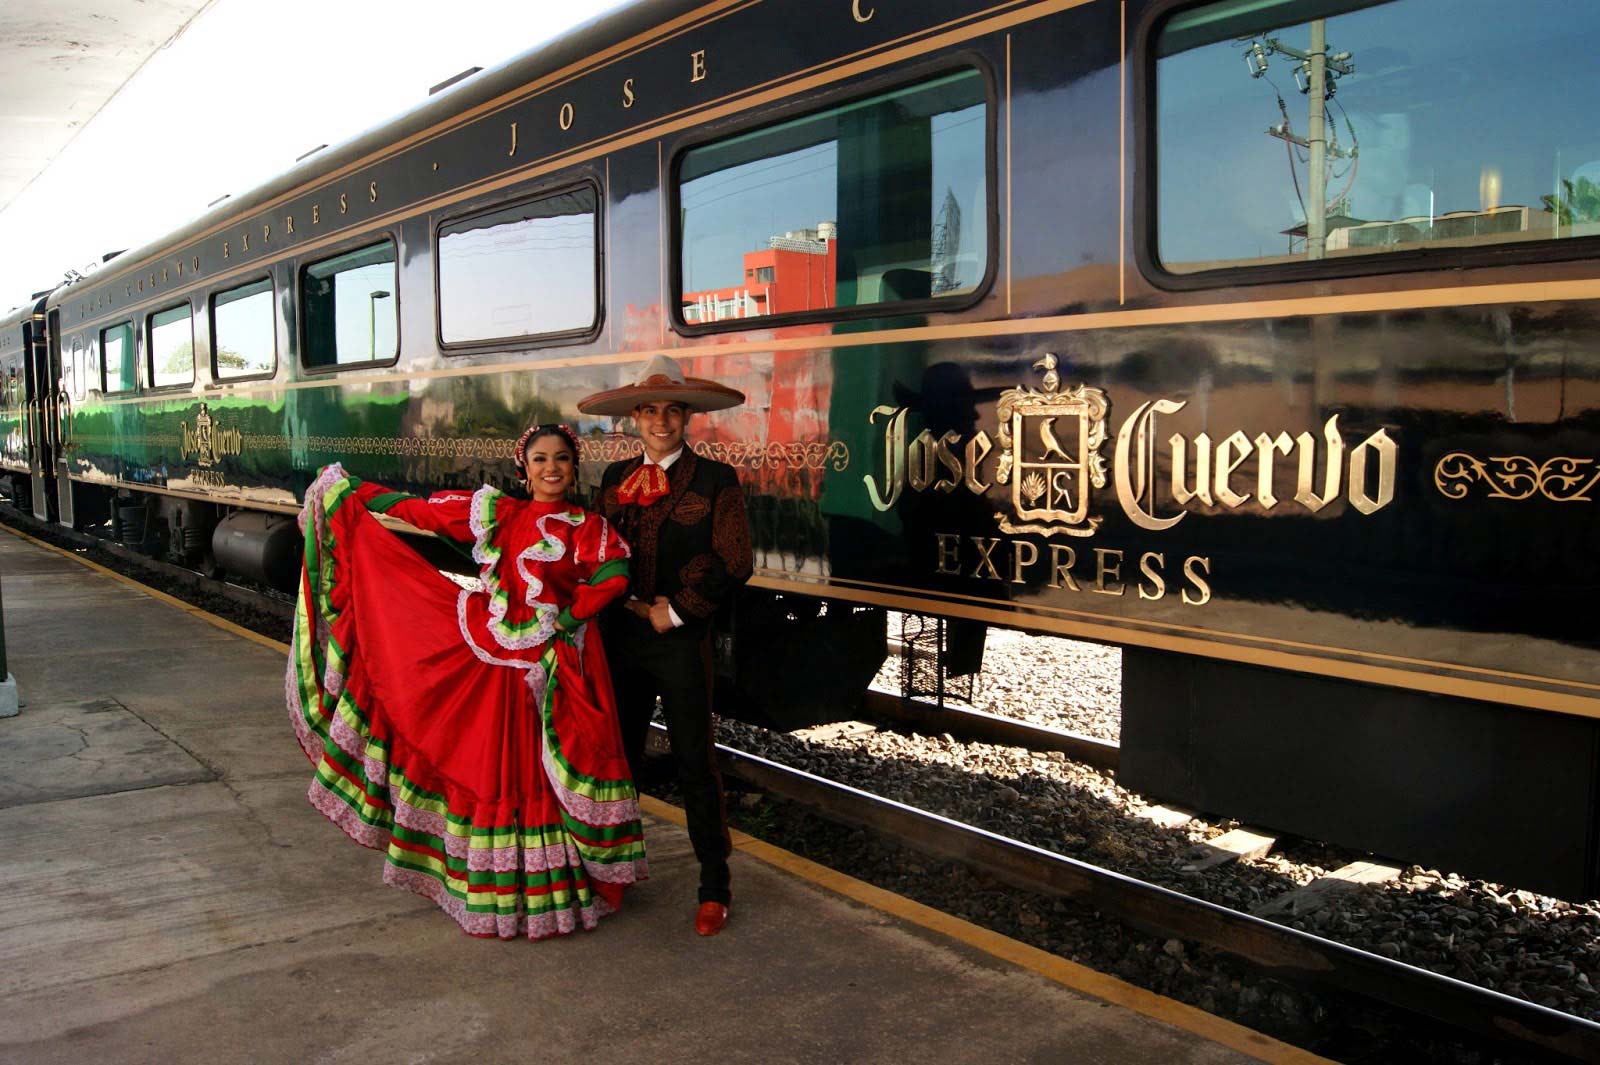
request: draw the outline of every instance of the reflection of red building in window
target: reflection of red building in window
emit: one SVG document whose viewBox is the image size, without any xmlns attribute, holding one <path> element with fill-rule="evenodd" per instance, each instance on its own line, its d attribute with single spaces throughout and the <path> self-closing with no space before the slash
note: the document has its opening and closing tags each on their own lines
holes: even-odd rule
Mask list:
<svg viewBox="0 0 1600 1065">
<path fill-rule="evenodd" d="M 814 230 L 793 231 L 769 238 L 768 248 L 744 254 L 742 283 L 732 286 L 683 294 L 682 305 L 685 322 L 697 323 L 826 309 L 834 306 L 837 259 L 836 225 L 825 221 Z"/>
</svg>

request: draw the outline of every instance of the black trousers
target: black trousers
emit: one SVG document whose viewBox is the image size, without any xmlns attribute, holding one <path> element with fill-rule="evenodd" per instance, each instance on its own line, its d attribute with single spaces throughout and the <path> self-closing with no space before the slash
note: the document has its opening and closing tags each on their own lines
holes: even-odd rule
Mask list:
<svg viewBox="0 0 1600 1065">
<path fill-rule="evenodd" d="M 656 633 L 650 624 L 623 610 L 606 615 L 602 632 L 616 696 L 626 757 L 636 780 L 643 768 L 645 743 L 656 700 L 660 696 L 685 809 L 690 840 L 700 867 L 699 901 L 730 901 L 729 857 L 732 844 L 727 830 L 722 781 L 713 752 L 710 651 L 707 633 L 698 626 L 685 626 L 664 634 Z"/>
</svg>

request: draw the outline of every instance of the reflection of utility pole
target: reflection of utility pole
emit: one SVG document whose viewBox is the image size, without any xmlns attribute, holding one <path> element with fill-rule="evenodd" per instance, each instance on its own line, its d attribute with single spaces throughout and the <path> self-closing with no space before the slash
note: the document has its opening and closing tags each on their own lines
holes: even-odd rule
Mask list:
<svg viewBox="0 0 1600 1065">
<path fill-rule="evenodd" d="M 391 297 L 391 292 L 383 290 L 375 290 L 369 294 L 369 359 L 376 360 L 375 306 L 378 299 Z"/>
<path fill-rule="evenodd" d="M 1326 19 L 1316 19 L 1311 22 L 1310 68 L 1308 81 L 1309 111 L 1308 135 L 1310 156 L 1309 169 L 1310 203 L 1307 219 L 1307 258 L 1319 259 L 1325 256 L 1326 230 L 1326 146 L 1325 127 L 1326 95 Z"/>
<path fill-rule="evenodd" d="M 1310 21 L 1310 50 L 1303 51 L 1284 44 L 1276 38 L 1267 36 L 1247 49 L 1246 57 L 1252 76 L 1259 78 L 1265 73 L 1267 56 L 1275 52 L 1298 60 L 1294 75 L 1301 91 L 1309 97 L 1308 136 L 1302 138 L 1292 133 L 1286 124 L 1266 130 L 1268 134 L 1307 149 L 1309 153 L 1309 202 L 1306 206 L 1307 258 L 1318 259 L 1325 257 L 1327 209 L 1326 199 L 1328 147 L 1326 133 L 1326 102 L 1336 93 L 1336 77 L 1353 73 L 1352 54 L 1347 52 L 1328 55 L 1325 18 Z M 1335 149 L 1332 154 L 1338 157 L 1349 157 L 1352 153 Z"/>
</svg>

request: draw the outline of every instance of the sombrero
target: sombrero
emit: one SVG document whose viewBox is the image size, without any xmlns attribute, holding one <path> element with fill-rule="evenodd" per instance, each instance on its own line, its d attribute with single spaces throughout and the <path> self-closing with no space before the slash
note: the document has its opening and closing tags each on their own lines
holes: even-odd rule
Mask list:
<svg viewBox="0 0 1600 1065">
<path fill-rule="evenodd" d="M 742 404 L 746 399 L 742 392 L 708 379 L 685 376 L 676 361 L 666 355 L 656 355 L 645 367 L 639 378 L 632 384 L 595 393 L 578 402 L 578 408 L 582 413 L 594 415 L 629 416 L 641 403 L 678 403 L 694 411 L 704 412 L 724 409 Z"/>
</svg>

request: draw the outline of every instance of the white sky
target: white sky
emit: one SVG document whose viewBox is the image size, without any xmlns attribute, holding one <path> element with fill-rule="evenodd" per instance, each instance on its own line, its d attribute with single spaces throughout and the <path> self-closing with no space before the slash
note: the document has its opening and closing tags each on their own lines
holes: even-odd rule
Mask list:
<svg viewBox="0 0 1600 1065">
<path fill-rule="evenodd" d="M 31 292 L 59 284 L 68 268 L 83 271 L 107 252 L 137 247 L 199 215 L 222 194 L 239 195 L 290 168 L 297 156 L 320 144 L 335 145 L 425 100 L 428 88 L 472 66 L 490 67 L 623 3 L 619 0 L 311 0 L 218 0 L 175 41 L 157 55 L 0 216 L 0 310 L 20 304 Z"/>
</svg>

